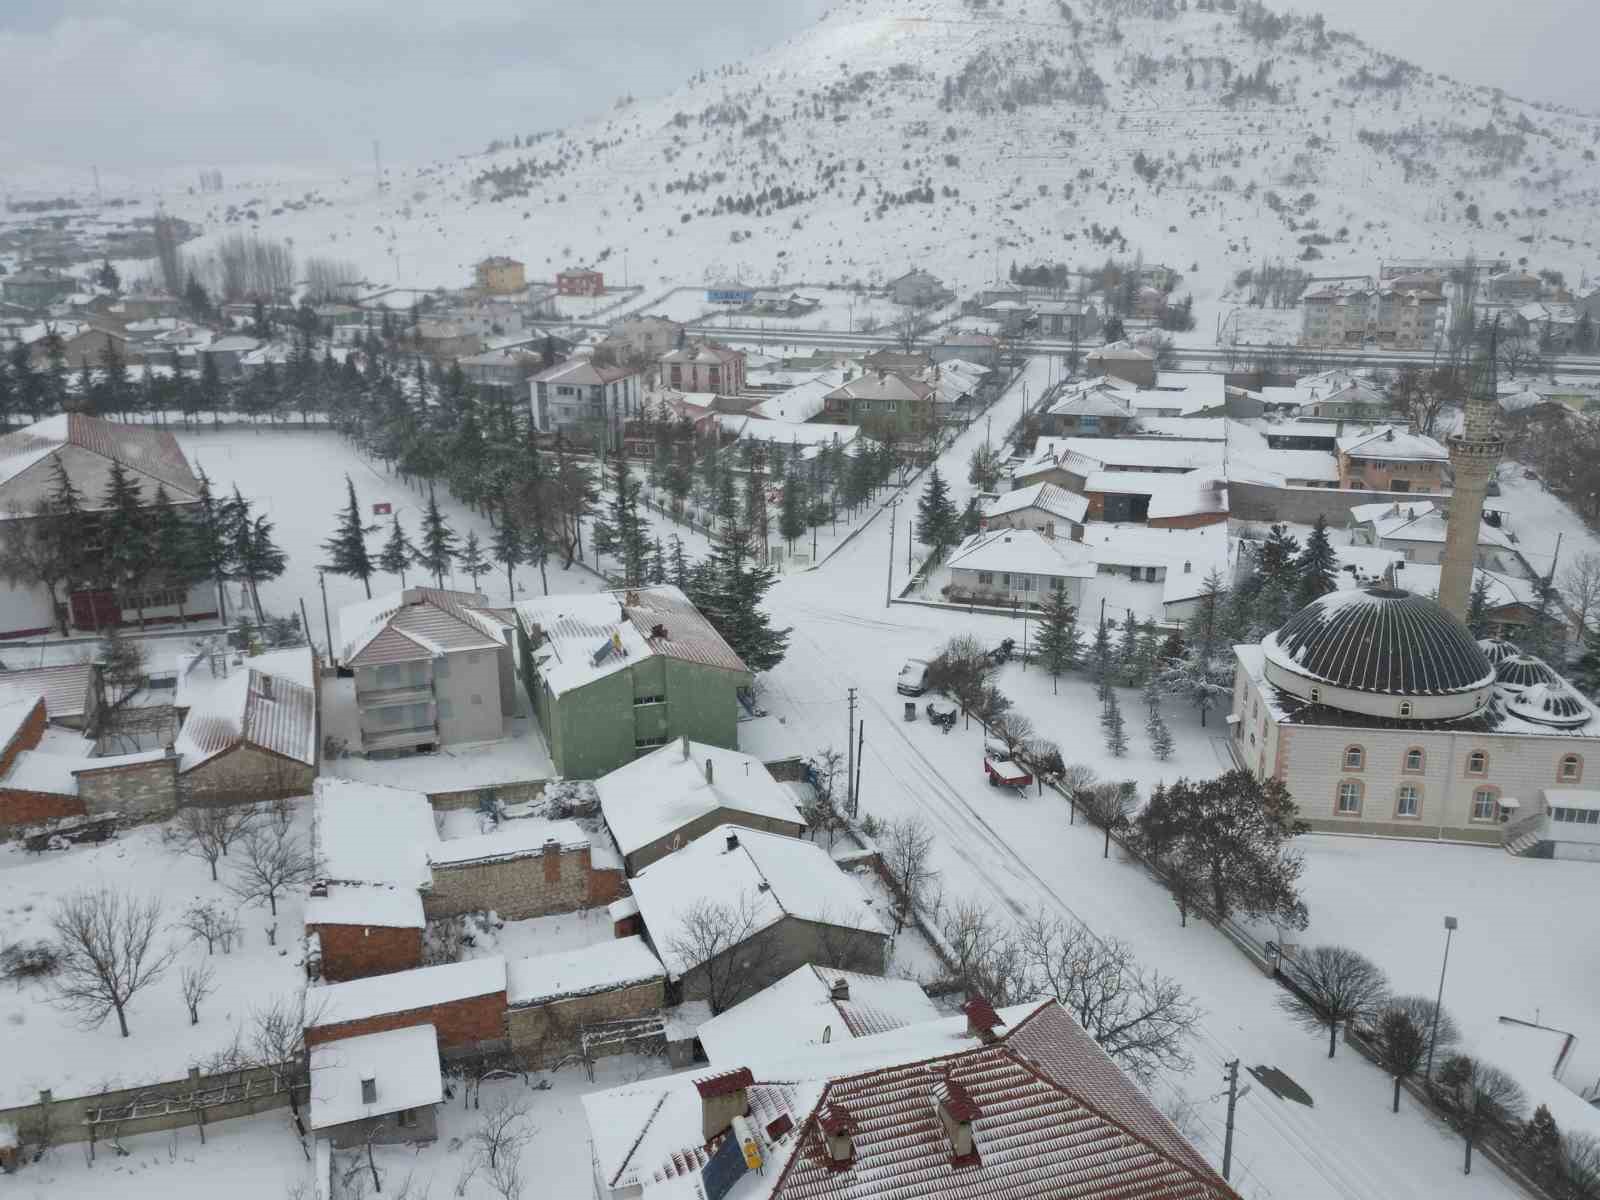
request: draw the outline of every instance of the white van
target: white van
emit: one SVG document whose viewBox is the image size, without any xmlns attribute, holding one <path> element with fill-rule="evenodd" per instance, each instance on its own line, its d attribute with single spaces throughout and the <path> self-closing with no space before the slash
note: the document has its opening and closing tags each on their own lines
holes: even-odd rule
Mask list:
<svg viewBox="0 0 1600 1200">
<path fill-rule="evenodd" d="M 919 696 L 927 690 L 927 675 L 930 664 L 925 660 L 917 658 L 907 659 L 899 673 L 897 683 L 897 691 L 902 695 Z"/>
</svg>

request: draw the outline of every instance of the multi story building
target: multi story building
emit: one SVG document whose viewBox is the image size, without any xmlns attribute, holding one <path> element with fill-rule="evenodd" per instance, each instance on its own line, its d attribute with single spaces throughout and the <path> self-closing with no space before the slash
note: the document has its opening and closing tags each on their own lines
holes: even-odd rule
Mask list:
<svg viewBox="0 0 1600 1200">
<path fill-rule="evenodd" d="M 1450 461 L 1450 452 L 1434 438 L 1390 426 L 1373 428 L 1336 439 L 1341 488 L 1399 492 L 1442 492 L 1444 465 Z"/>
<path fill-rule="evenodd" d="M 659 361 L 661 386 L 682 392 L 737 396 L 745 390 L 745 353 L 711 342 L 697 342 L 674 349 L 661 356 Z"/>
<path fill-rule="evenodd" d="M 605 288 L 604 277 L 600 271 L 586 268 L 574 268 L 560 271 L 557 276 L 557 293 L 566 296 L 598 296 L 604 294 Z"/>
<path fill-rule="evenodd" d="M 934 425 L 935 391 L 929 384 L 892 370 L 880 369 L 865 372 L 834 389 L 825 397 L 823 419 L 834 423 L 864 426 L 882 435 L 900 438 L 915 438 L 926 434 Z"/>
<path fill-rule="evenodd" d="M 526 290 L 524 263 L 512 258 L 503 256 L 491 256 L 477 263 L 474 268 L 476 285 L 481 291 L 490 294 L 511 294 Z"/>
<path fill-rule="evenodd" d="M 1442 331 L 1446 300 L 1441 293 L 1426 287 L 1399 287 L 1392 281 L 1377 287 L 1346 288 L 1335 284 L 1308 292 L 1302 298 L 1302 344 L 1318 346 L 1360 345 L 1369 340 L 1396 348 L 1426 348 L 1435 345 Z"/>
<path fill-rule="evenodd" d="M 620 449 L 623 431 L 627 422 L 638 417 L 641 410 L 641 371 L 633 367 L 599 364 L 587 358 L 575 358 L 550 368 L 534 376 L 530 382 L 533 426 L 540 432 L 605 436 L 613 449 Z"/>
</svg>

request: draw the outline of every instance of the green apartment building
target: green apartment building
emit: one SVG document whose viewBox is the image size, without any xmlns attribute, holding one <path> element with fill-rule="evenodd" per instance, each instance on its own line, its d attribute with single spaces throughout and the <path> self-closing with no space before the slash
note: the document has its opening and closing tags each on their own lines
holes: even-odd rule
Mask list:
<svg viewBox="0 0 1600 1200">
<path fill-rule="evenodd" d="M 737 749 L 738 690 L 750 685 L 752 672 L 677 587 L 659 586 L 591 595 L 549 596 L 517 603 L 522 677 L 557 771 L 565 778 L 594 779 L 680 737 L 730 750 Z"/>
</svg>

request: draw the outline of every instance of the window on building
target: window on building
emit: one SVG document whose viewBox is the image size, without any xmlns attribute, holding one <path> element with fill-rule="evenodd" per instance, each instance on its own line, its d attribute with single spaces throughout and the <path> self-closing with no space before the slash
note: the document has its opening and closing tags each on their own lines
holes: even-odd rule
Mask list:
<svg viewBox="0 0 1600 1200">
<path fill-rule="evenodd" d="M 992 584 L 993 580 L 993 572 L 979 572 L 977 578 L 979 585 L 985 585 Z"/>
<path fill-rule="evenodd" d="M 1315 704 L 1320 703 L 1320 689 L 1313 686 L 1310 690 L 1310 703 Z"/>
<path fill-rule="evenodd" d="M 418 1114 L 416 1108 L 401 1110 L 397 1115 L 397 1123 L 399 1127 L 407 1129 L 415 1128 L 418 1123 Z"/>
<path fill-rule="evenodd" d="M 1493 788 L 1480 788 L 1473 793 L 1471 819 L 1477 821 L 1493 820 L 1496 814 L 1497 794 Z"/>
<path fill-rule="evenodd" d="M 1051 590 L 1058 592 L 1064 591 L 1065 585 L 1065 580 L 1063 577 L 1055 576 L 1050 578 L 1050 582 Z"/>
<path fill-rule="evenodd" d="M 1558 775 L 1559 782 L 1574 783 L 1581 781 L 1582 773 L 1582 759 L 1577 754 L 1569 754 L 1562 757 L 1559 764 Z"/>
<path fill-rule="evenodd" d="M 1361 782 L 1354 780 L 1342 780 L 1337 788 L 1336 811 L 1342 815 L 1360 815 L 1363 789 Z"/>
<path fill-rule="evenodd" d="M 1412 773 L 1423 773 L 1425 765 L 1425 753 L 1420 747 L 1412 747 L 1406 751 L 1404 758 L 1404 771 Z"/>
<path fill-rule="evenodd" d="M 1011 587 L 1011 575 L 1008 573 L 1001 573 L 999 579 L 1001 586 L 1007 587 Z"/>
<path fill-rule="evenodd" d="M 1408 701 L 1402 701 L 1399 705 L 1399 710 L 1398 714 L 1400 718 L 1409 718 L 1412 714 L 1412 704 Z"/>
<path fill-rule="evenodd" d="M 1420 789 L 1414 785 L 1406 784 L 1398 788 L 1395 813 L 1397 817 L 1404 817 L 1413 818 L 1419 816 L 1420 806 Z"/>
<path fill-rule="evenodd" d="M 670 740 L 668 736 L 664 734 L 658 736 L 636 739 L 635 746 L 637 752 L 653 749 L 667 744 Z"/>
<path fill-rule="evenodd" d="M 1488 758 L 1486 751 L 1474 750 L 1468 756 L 1466 764 L 1466 774 L 1470 776 L 1483 776 L 1487 774 Z"/>
<path fill-rule="evenodd" d="M 634 697 L 634 706 L 644 706 L 666 703 L 666 697 L 662 694 L 653 694 Z"/>
<path fill-rule="evenodd" d="M 1364 765 L 1364 749 L 1359 746 L 1350 746 L 1345 749 L 1343 761 L 1345 770 L 1362 770 Z"/>
</svg>

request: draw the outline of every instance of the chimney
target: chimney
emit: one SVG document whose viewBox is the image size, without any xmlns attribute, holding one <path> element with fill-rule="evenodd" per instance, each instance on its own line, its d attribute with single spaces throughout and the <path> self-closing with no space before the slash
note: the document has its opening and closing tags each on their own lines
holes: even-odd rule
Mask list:
<svg viewBox="0 0 1600 1200">
<path fill-rule="evenodd" d="M 262 697 L 269 700 L 273 698 L 273 691 L 272 676 L 264 674 L 260 676 L 260 693 Z"/>
<path fill-rule="evenodd" d="M 949 1074 L 931 1088 L 930 1094 L 951 1147 L 952 1165 L 962 1165 L 977 1161 L 972 1125 L 973 1121 L 982 1114 L 982 1110 L 963 1087 Z"/>
<path fill-rule="evenodd" d="M 975 996 L 963 1006 L 962 1011 L 967 1018 L 967 1035 L 987 1044 L 997 1041 L 996 1028 L 1004 1023 L 988 1000 L 981 996 Z"/>
<path fill-rule="evenodd" d="M 731 1128 L 734 1117 L 748 1115 L 748 1090 L 753 1083 L 753 1076 L 748 1068 L 739 1068 L 694 1081 L 702 1102 L 703 1140 L 708 1143 Z"/>
<path fill-rule="evenodd" d="M 829 1102 L 818 1115 L 818 1122 L 824 1137 L 830 1168 L 842 1169 L 852 1164 L 854 1155 L 853 1138 L 855 1122 L 848 1112 L 839 1105 Z"/>
<path fill-rule="evenodd" d="M 830 1000 L 837 1002 L 848 1002 L 850 998 L 850 987 L 849 982 L 846 978 L 840 977 L 834 980 L 830 987 Z"/>
<path fill-rule="evenodd" d="M 362 1077 L 361 1082 L 362 1104 L 370 1105 L 377 1102 L 377 1093 L 375 1077 Z"/>
<path fill-rule="evenodd" d="M 682 757 L 684 761 L 690 760 L 690 743 L 686 734 L 680 738 Z"/>
<path fill-rule="evenodd" d="M 705 761 L 704 772 L 705 781 L 708 786 L 714 784 L 714 768 L 713 761 L 709 756 Z"/>
<path fill-rule="evenodd" d="M 737 832 L 730 829 L 726 836 L 726 851 L 731 852 L 738 849 L 740 843 Z"/>
</svg>

